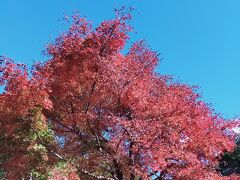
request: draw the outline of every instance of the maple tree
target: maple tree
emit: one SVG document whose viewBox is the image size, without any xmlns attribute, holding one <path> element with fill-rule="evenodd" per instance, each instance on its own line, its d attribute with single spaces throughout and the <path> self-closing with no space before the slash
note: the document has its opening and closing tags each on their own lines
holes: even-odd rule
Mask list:
<svg viewBox="0 0 240 180">
<path fill-rule="evenodd" d="M 45 179 L 104 179 L 119 180 L 128 179 L 132 180 L 157 179 L 229 179 L 217 173 L 216 169 L 219 155 L 234 148 L 234 134 L 229 130 L 237 122 L 226 121 L 220 116 L 215 114 L 211 108 L 201 100 L 199 95 L 194 87 L 172 81 L 170 77 L 158 74 L 155 69 L 159 60 L 158 54 L 150 49 L 144 41 L 134 42 L 127 53 L 122 52 L 129 38 L 128 33 L 131 29 L 128 22 L 132 16 L 119 10 L 115 19 L 103 21 L 98 27 L 93 28 L 87 20 L 79 16 L 73 16 L 73 21 L 68 31 L 63 34 L 47 47 L 47 51 L 51 58 L 43 63 L 36 63 L 31 73 L 24 64 L 15 64 L 12 60 L 2 57 L 0 72 L 0 84 L 4 86 L 5 90 L 0 96 L 0 167 L 6 179 L 32 178 Z M 230 179 L 238 179 L 237 176 L 232 175 Z"/>
</svg>

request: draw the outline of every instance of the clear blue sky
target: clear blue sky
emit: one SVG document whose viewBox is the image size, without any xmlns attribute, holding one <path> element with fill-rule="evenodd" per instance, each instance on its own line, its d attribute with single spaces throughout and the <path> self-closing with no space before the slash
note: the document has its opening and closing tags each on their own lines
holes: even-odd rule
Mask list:
<svg viewBox="0 0 240 180">
<path fill-rule="evenodd" d="M 157 70 L 163 74 L 171 74 L 177 79 L 185 83 L 192 85 L 199 85 L 205 101 L 213 104 L 216 112 L 221 113 L 226 117 L 234 117 L 240 114 L 240 109 L 239 105 L 240 99 L 240 22 L 240 0 L 147 0 L 143 1 L 135 0 L 128 0 L 124 1 L 118 0 L 40 0 L 0 0 L 0 54 L 14 59 L 18 62 L 23 62 L 31 65 L 35 59 L 35 61 L 43 59 L 41 53 L 44 49 L 44 45 L 50 41 L 65 29 L 65 25 L 60 20 L 66 15 L 71 15 L 73 11 L 78 11 L 83 15 L 85 15 L 96 25 L 104 19 L 113 17 L 113 9 L 123 5 L 135 7 L 133 24 L 138 34 L 133 36 L 133 40 L 140 39 L 146 39 L 149 45 L 160 53 L 164 59 Z"/>
</svg>

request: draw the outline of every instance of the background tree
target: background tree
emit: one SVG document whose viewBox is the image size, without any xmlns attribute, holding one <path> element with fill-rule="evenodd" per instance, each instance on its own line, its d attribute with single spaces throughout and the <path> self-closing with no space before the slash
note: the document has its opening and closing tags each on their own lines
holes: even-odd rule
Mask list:
<svg viewBox="0 0 240 180">
<path fill-rule="evenodd" d="M 219 162 L 219 166 L 218 169 L 222 175 L 227 176 L 234 174 L 240 174 L 240 146 L 239 137 L 237 137 L 236 141 L 236 145 L 237 145 L 233 151 L 229 152 L 225 152 L 222 156 Z"/>
<path fill-rule="evenodd" d="M 123 50 L 129 37 L 128 33 L 132 28 L 127 24 L 131 17 L 124 8 L 116 12 L 116 19 L 104 21 L 95 29 L 86 19 L 79 16 L 73 16 L 73 21 L 70 29 L 49 45 L 47 51 L 51 58 L 44 63 L 37 63 L 30 76 L 25 65 L 17 65 L 4 57 L 1 69 L 0 83 L 5 86 L 5 91 L 1 94 L 0 108 L 1 142 L 5 148 L 1 148 L 1 166 L 6 175 L 7 179 L 29 178 L 43 174 L 42 178 L 52 178 L 58 179 L 62 176 L 72 179 L 76 178 L 89 179 L 114 179 L 118 180 L 127 179 L 165 179 L 169 178 L 186 179 L 225 179 L 216 172 L 217 158 L 223 151 L 234 149 L 234 137 L 228 130 L 237 124 L 225 121 L 211 110 L 199 97 L 194 87 L 174 82 L 169 77 L 158 74 L 155 69 L 159 59 L 158 54 L 150 49 L 143 40 L 133 43 L 128 52 L 124 54 Z M 48 170 L 52 173 L 48 176 Z"/>
</svg>

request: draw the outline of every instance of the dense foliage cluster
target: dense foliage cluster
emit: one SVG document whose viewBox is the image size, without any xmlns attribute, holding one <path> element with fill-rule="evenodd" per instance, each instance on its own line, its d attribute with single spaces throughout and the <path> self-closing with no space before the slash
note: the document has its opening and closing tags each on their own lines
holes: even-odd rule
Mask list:
<svg viewBox="0 0 240 180">
<path fill-rule="evenodd" d="M 74 179 L 136 180 L 153 179 L 226 179 L 230 178 L 221 176 L 216 170 L 219 155 L 224 151 L 234 149 L 234 136 L 229 130 L 234 123 L 224 121 L 220 116 L 214 114 L 211 109 L 201 100 L 193 87 L 171 81 L 169 77 L 162 76 L 154 71 L 159 60 L 158 54 L 147 47 L 144 41 L 134 42 L 127 53 L 122 52 L 129 38 L 128 33 L 132 28 L 127 24 L 131 15 L 117 11 L 116 19 L 103 21 L 97 28 L 93 28 L 87 20 L 78 16 L 74 16 L 72 24 L 69 30 L 48 46 L 48 52 L 51 58 L 44 63 L 37 63 L 31 73 L 30 73 L 25 65 L 17 64 L 6 58 L 2 58 L 0 69 L 0 84 L 6 88 L 0 96 L 0 166 L 3 176 L 7 179 Z M 236 175 L 230 179 L 238 179 Z"/>
</svg>

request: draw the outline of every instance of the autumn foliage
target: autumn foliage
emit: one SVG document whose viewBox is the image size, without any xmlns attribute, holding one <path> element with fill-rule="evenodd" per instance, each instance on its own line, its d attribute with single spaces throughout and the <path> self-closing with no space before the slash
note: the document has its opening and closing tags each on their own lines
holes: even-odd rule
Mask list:
<svg viewBox="0 0 240 180">
<path fill-rule="evenodd" d="M 93 28 L 87 20 L 79 16 L 73 16 L 73 21 L 68 31 L 63 34 L 47 47 L 50 59 L 43 63 L 36 63 L 31 71 L 23 64 L 15 64 L 11 59 L 1 58 L 0 75 L 0 84 L 6 88 L 0 97 L 0 167 L 6 179 L 34 178 L 39 179 L 102 179 L 121 180 L 170 179 L 229 179 L 217 173 L 216 168 L 219 156 L 222 152 L 234 149 L 234 137 L 230 130 L 233 123 L 227 122 L 213 112 L 211 108 L 201 100 L 199 95 L 194 87 L 172 81 L 170 77 L 158 74 L 155 69 L 159 61 L 158 54 L 150 49 L 143 40 L 133 43 L 127 53 L 122 53 L 129 38 L 128 33 L 131 29 L 129 25 L 130 15 L 119 10 L 115 19 L 103 21 L 98 27 Z M 239 179 L 233 175 L 230 179 Z"/>
</svg>

